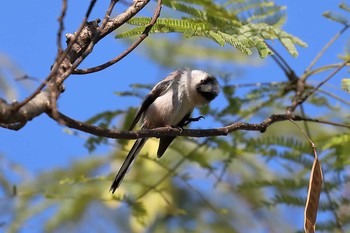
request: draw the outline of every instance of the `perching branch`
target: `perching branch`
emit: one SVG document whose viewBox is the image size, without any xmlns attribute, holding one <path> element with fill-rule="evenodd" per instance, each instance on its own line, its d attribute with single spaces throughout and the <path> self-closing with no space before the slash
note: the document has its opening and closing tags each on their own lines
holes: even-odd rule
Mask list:
<svg viewBox="0 0 350 233">
<path fill-rule="evenodd" d="M 300 121 L 307 121 L 325 124 L 347 128 L 350 128 L 350 125 L 346 125 L 315 119 L 305 118 L 298 116 L 294 116 L 292 117 L 286 114 L 272 115 L 259 123 L 251 123 L 237 122 L 220 128 L 208 129 L 181 129 L 174 127 L 161 127 L 154 129 L 146 129 L 138 131 L 132 131 L 112 130 L 99 127 L 75 120 L 59 112 L 58 113 L 58 119 L 49 110 L 47 113 L 51 118 L 64 125 L 70 128 L 76 129 L 93 135 L 103 137 L 115 139 L 132 139 L 153 137 L 170 136 L 178 136 L 201 137 L 225 136 L 234 131 L 240 130 L 265 132 L 269 126 L 277 122 L 289 120 Z"/>
</svg>

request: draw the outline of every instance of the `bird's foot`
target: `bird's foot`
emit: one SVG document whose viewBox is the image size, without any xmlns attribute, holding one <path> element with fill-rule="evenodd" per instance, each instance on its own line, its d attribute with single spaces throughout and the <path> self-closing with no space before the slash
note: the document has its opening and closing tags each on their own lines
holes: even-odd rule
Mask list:
<svg viewBox="0 0 350 233">
<path fill-rule="evenodd" d="M 196 122 L 200 120 L 201 119 L 205 119 L 205 117 L 201 115 L 200 116 L 193 118 L 189 118 L 185 121 L 184 125 L 186 126 L 190 123 L 192 122 Z"/>
<path fill-rule="evenodd" d="M 174 128 L 180 130 L 180 133 L 182 133 L 183 129 L 183 127 L 177 126 L 171 126 L 169 127 Z"/>
</svg>

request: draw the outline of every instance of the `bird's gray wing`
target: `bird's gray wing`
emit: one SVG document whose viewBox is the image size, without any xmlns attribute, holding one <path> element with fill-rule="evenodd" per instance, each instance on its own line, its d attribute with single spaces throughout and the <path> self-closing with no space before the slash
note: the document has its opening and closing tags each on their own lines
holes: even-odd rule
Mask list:
<svg viewBox="0 0 350 233">
<path fill-rule="evenodd" d="M 182 73 L 182 71 L 174 71 L 168 76 L 157 84 L 150 92 L 150 93 L 146 95 L 144 100 L 137 112 L 135 118 L 132 123 L 129 129 L 129 130 L 133 130 L 135 126 L 140 119 L 142 115 L 155 100 L 160 96 L 167 92 L 167 91 L 180 77 Z"/>
<path fill-rule="evenodd" d="M 118 188 L 130 166 L 147 140 L 147 138 L 138 138 L 129 152 L 121 167 L 118 172 L 111 186 L 110 191 L 110 192 L 114 193 L 117 188 Z"/>
</svg>

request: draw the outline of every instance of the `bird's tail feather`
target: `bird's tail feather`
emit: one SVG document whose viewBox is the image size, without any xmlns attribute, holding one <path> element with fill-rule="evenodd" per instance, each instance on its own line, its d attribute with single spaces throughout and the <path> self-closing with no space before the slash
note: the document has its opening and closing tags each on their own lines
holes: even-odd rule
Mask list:
<svg viewBox="0 0 350 233">
<path fill-rule="evenodd" d="M 127 156 L 121 167 L 114 180 L 111 186 L 110 191 L 110 192 L 114 193 L 117 188 L 118 188 L 130 166 L 135 158 L 138 154 L 143 146 L 147 140 L 147 138 L 139 138 L 141 139 L 137 139 Z"/>
<path fill-rule="evenodd" d="M 175 138 L 176 137 L 161 137 L 159 143 L 159 145 L 157 153 L 157 157 L 159 158 L 163 157 L 162 156 L 165 152 L 169 146 Z"/>
</svg>

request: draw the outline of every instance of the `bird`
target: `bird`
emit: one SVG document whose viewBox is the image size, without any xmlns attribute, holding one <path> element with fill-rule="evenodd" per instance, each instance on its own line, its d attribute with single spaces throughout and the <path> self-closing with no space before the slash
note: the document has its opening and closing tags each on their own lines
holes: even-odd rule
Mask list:
<svg viewBox="0 0 350 233">
<path fill-rule="evenodd" d="M 177 70 L 171 73 L 165 78 L 156 84 L 146 96 L 138 110 L 129 130 L 133 130 L 141 118 L 142 124 L 140 129 L 150 129 L 169 126 L 170 127 L 182 128 L 192 121 L 196 121 L 205 117 L 190 118 L 191 114 L 196 106 L 207 104 L 217 97 L 220 91 L 220 88 L 217 80 L 213 75 L 201 70 L 181 69 L 183 70 Z M 133 161 L 140 151 L 146 142 L 148 138 L 138 138 L 135 142 L 125 159 L 110 188 L 112 195 L 120 185 L 125 175 Z M 159 145 L 157 153 L 157 157 L 160 159 L 175 137 L 171 136 L 159 137 Z"/>
</svg>

